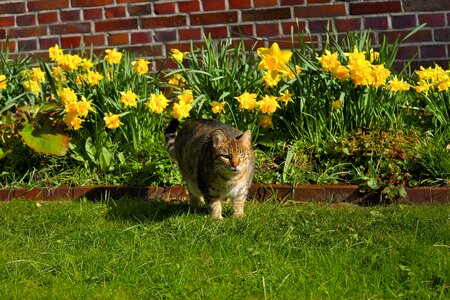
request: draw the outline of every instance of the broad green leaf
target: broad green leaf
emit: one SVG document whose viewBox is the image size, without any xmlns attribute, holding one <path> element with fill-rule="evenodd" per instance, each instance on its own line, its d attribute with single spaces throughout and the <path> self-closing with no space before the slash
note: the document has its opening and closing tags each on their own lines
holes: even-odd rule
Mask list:
<svg viewBox="0 0 450 300">
<path fill-rule="evenodd" d="M 67 134 L 64 134 L 50 131 L 50 127 L 44 127 L 40 129 L 36 129 L 32 124 L 25 124 L 24 128 L 20 132 L 24 142 L 28 146 L 38 153 L 57 156 L 64 156 L 67 152 L 69 148 L 69 138 Z"/>
<path fill-rule="evenodd" d="M 111 154 L 106 147 L 102 147 L 101 152 L 99 157 L 99 161 L 100 167 L 102 170 L 106 170 L 111 164 L 112 155 Z"/>
</svg>

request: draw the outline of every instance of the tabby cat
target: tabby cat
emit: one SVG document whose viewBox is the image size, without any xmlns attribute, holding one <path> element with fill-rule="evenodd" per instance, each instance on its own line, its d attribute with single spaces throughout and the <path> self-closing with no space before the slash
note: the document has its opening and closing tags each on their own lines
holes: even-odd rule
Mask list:
<svg viewBox="0 0 450 300">
<path fill-rule="evenodd" d="M 250 129 L 244 132 L 215 120 L 200 119 L 187 121 L 177 130 L 179 123 L 175 118 L 170 123 L 166 130 L 166 147 L 171 157 L 178 162 L 179 168 L 188 188 L 191 204 L 198 205 L 204 202 L 209 205 L 211 218 L 219 220 L 223 219 L 221 200 L 233 199 L 233 216 L 240 218 L 244 216 L 244 206 L 255 168 L 255 160 L 251 143 L 251 134 Z"/>
</svg>

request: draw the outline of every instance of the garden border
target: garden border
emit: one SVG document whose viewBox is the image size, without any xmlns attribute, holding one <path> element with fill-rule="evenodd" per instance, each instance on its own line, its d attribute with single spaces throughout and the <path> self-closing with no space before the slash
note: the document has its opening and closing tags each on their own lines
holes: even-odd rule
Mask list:
<svg viewBox="0 0 450 300">
<path fill-rule="evenodd" d="M 128 197 L 136 197 L 151 201 L 157 200 L 170 201 L 174 200 L 183 201 L 188 199 L 187 191 L 183 187 L 177 186 L 172 187 L 134 186 L 118 186 L 103 185 L 99 186 L 69 187 L 41 188 L 34 188 L 0 189 L 0 201 L 8 201 L 15 199 L 42 201 L 52 201 L 64 199 L 75 201 L 84 198 L 91 200 L 97 200 L 106 199 L 109 195 L 115 198 Z M 367 193 L 360 193 L 358 185 L 299 185 L 277 184 L 253 184 L 250 189 L 249 194 L 249 198 L 257 201 L 264 201 L 275 198 L 279 201 L 308 202 L 329 202 L 333 203 L 342 202 L 364 205 L 370 205 L 384 203 L 379 190 Z M 437 204 L 450 203 L 450 188 L 446 187 L 420 187 L 416 188 L 406 188 L 406 195 L 395 202 L 405 204 Z"/>
</svg>

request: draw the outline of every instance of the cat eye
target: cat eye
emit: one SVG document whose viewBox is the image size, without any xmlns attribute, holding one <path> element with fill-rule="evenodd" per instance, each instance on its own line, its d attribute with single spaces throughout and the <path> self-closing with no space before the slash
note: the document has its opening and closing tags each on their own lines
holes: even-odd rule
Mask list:
<svg viewBox="0 0 450 300">
<path fill-rule="evenodd" d="M 221 157 L 227 159 L 231 159 L 231 155 L 227 154 L 220 154 Z"/>
<path fill-rule="evenodd" d="M 239 158 L 242 159 L 246 157 L 248 155 L 245 153 L 240 153 Z"/>
</svg>

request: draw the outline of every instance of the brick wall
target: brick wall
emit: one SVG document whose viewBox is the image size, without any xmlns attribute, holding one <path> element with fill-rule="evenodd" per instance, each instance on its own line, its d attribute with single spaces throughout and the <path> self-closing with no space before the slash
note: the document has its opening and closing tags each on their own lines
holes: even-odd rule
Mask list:
<svg viewBox="0 0 450 300">
<path fill-rule="evenodd" d="M 103 0 L 2 0 L 0 4 L 0 47 L 5 49 L 6 43 L 13 54 L 22 53 L 31 53 L 45 58 L 47 49 L 55 44 L 59 44 L 64 48 L 77 48 L 83 43 L 88 46 L 92 45 L 98 53 L 111 46 L 121 49 L 126 48 L 138 54 L 158 61 L 162 60 L 171 48 L 188 49 L 191 41 L 201 44 L 202 34 L 210 35 L 214 38 L 238 37 L 238 32 L 250 36 L 282 42 L 288 47 L 292 30 L 297 31 L 297 22 L 301 30 L 312 33 L 311 42 L 321 43 L 328 21 L 340 32 L 352 31 L 367 28 L 374 30 L 373 38 L 376 45 L 384 35 L 391 41 L 395 40 L 398 36 L 403 37 L 419 24 L 427 23 L 426 27 L 403 43 L 398 55 L 399 63 L 417 53 L 418 57 L 415 64 L 429 64 L 435 61 L 444 66 L 448 66 L 450 51 L 450 1 L 397 0 L 351 1 L 327 0 L 195 0 L 184 1 Z M 267 41 L 261 40 L 260 44 L 268 45 Z"/>
</svg>

